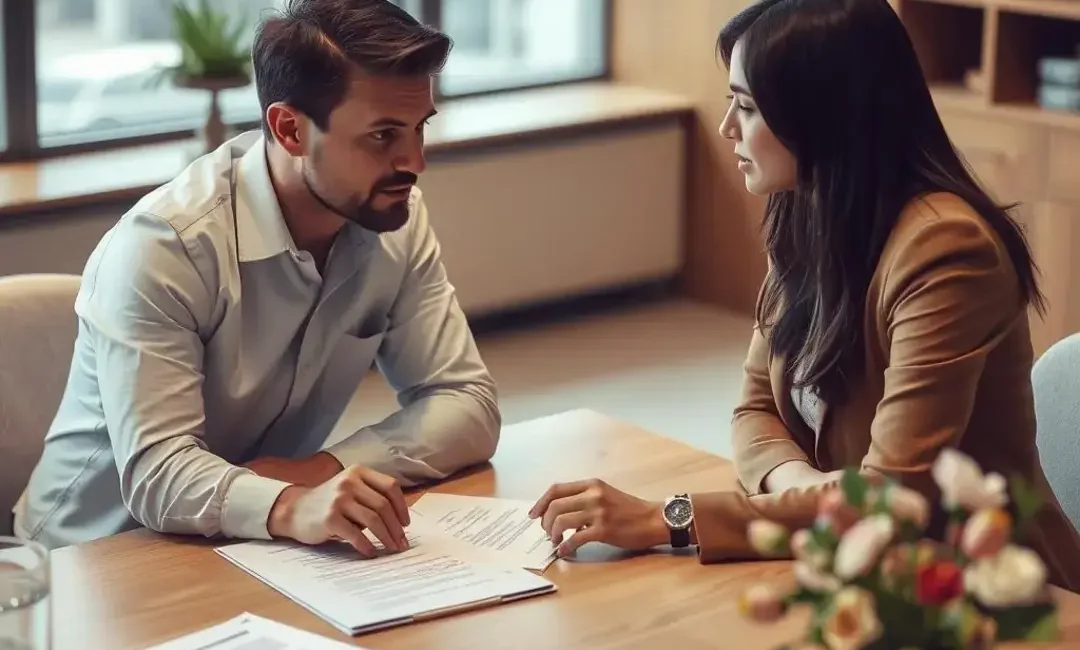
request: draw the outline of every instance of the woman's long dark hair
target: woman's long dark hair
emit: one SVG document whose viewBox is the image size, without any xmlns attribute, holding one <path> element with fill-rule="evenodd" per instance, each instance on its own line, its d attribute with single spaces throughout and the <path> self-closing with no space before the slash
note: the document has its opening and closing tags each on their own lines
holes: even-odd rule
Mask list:
<svg viewBox="0 0 1080 650">
<path fill-rule="evenodd" d="M 770 329 L 771 354 L 785 360 L 787 376 L 795 386 L 813 386 L 825 401 L 844 401 L 850 384 L 861 375 L 863 360 L 863 318 L 868 287 L 888 237 L 905 205 L 919 196 L 940 191 L 958 195 L 976 210 L 1001 238 L 1016 269 L 1024 303 L 1043 308 L 1034 265 L 1021 228 L 1008 212 L 1015 206 L 999 207 L 976 182 L 950 141 L 938 115 L 908 34 L 887 0 L 763 0 L 743 10 L 722 29 L 717 42 L 718 53 L 727 67 L 736 43 L 741 42 L 746 79 L 758 110 L 775 135 L 796 156 L 798 180 L 795 189 L 768 197 L 764 227 L 771 266 L 757 310 L 759 326 Z"/>
</svg>

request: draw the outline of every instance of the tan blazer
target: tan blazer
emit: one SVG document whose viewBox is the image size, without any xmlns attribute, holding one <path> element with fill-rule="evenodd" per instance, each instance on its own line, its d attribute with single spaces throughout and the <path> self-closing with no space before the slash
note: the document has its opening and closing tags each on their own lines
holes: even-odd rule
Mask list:
<svg viewBox="0 0 1080 650">
<path fill-rule="evenodd" d="M 793 527 L 811 526 L 819 498 L 836 483 L 766 495 L 763 483 L 767 474 L 785 461 L 802 460 L 825 472 L 855 465 L 868 475 L 891 475 L 936 501 L 937 491 L 929 470 L 942 447 L 955 446 L 975 459 L 987 471 L 1024 476 L 1042 489 L 1047 503 L 1027 544 L 1043 556 L 1055 585 L 1080 591 L 1080 536 L 1065 517 L 1042 472 L 1035 443 L 1035 419 L 1030 375 L 1033 359 L 1027 312 L 1020 304 L 1018 277 L 1003 245 L 989 225 L 963 201 L 953 195 L 937 194 L 912 202 L 901 215 L 887 243 L 869 287 L 864 320 L 865 376 L 846 403 L 825 407 L 819 436 L 808 428 L 797 411 L 779 359 L 769 360 L 767 332 L 754 331 L 746 363 L 743 394 L 731 427 L 737 473 L 745 491 L 692 495 L 701 560 L 707 562 L 754 557 L 744 535 L 748 520 L 765 517 Z"/>
</svg>

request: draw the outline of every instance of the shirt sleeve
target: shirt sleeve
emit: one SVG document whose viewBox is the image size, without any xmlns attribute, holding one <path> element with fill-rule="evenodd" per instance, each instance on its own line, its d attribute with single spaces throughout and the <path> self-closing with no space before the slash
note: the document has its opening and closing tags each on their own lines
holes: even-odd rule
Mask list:
<svg viewBox="0 0 1080 650">
<path fill-rule="evenodd" d="M 267 539 L 266 517 L 286 483 L 260 477 L 209 452 L 204 438 L 203 353 L 200 327 L 208 323 L 214 296 L 199 274 L 182 242 L 170 224 L 152 215 L 130 214 L 117 225 L 86 270 L 89 281 L 77 301 L 77 312 L 93 348 L 102 408 L 120 478 L 120 490 L 125 505 L 137 522 L 158 532 Z"/>
<path fill-rule="evenodd" d="M 467 321 L 443 266 L 438 241 L 428 222 L 427 208 L 418 194 L 409 240 L 409 259 L 400 291 L 390 315 L 390 324 L 377 359 L 380 370 L 397 393 L 401 409 L 379 423 L 361 429 L 348 438 L 326 450 L 344 466 L 363 465 L 392 476 L 407 485 L 442 479 L 457 471 L 490 459 L 498 446 L 501 422 L 495 384 L 480 356 Z"/>
<path fill-rule="evenodd" d="M 967 430 L 987 358 L 1021 318 L 1028 317 L 1020 297 L 1018 278 L 1004 249 L 996 245 L 986 226 L 973 218 L 932 218 L 896 252 L 881 300 L 881 321 L 887 324 L 890 360 L 884 374 L 884 393 L 871 424 L 869 448 L 859 470 L 872 481 L 888 476 L 923 494 L 933 504 L 939 495 L 931 474 L 932 465 L 942 448 L 959 445 Z M 796 529 L 812 525 L 821 497 L 840 486 L 834 482 L 772 494 L 749 495 L 729 492 L 693 495 L 701 556 L 705 562 L 753 556 L 744 534 L 750 520 L 766 518 Z"/>
</svg>

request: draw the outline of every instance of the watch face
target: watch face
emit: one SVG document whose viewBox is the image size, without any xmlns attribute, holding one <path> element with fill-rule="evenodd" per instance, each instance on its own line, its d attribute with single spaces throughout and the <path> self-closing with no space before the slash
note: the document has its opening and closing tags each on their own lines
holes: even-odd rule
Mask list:
<svg viewBox="0 0 1080 650">
<path fill-rule="evenodd" d="M 688 499 L 682 498 L 677 498 L 671 500 L 665 507 L 664 512 L 665 518 L 669 526 L 673 528 L 681 528 L 689 525 L 692 519 L 693 513 L 691 503 Z"/>
</svg>

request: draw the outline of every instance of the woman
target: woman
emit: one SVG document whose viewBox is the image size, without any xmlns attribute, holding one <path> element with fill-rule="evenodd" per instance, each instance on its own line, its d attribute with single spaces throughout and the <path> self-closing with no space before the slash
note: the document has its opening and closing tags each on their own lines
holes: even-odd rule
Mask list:
<svg viewBox="0 0 1080 650">
<path fill-rule="evenodd" d="M 746 362 L 743 395 L 731 425 L 736 470 L 745 492 L 701 493 L 680 501 L 684 512 L 664 518 L 665 504 L 640 500 L 598 481 L 553 486 L 532 511 L 557 541 L 568 530 L 578 530 L 559 547 L 565 554 L 592 540 L 638 549 L 691 540 L 704 562 L 753 557 L 744 532 L 751 519 L 768 518 L 793 527 L 811 526 L 821 496 L 838 489 L 838 469 L 854 465 L 870 477 L 888 475 L 936 500 L 930 467 L 943 447 L 958 447 L 988 471 L 1025 476 L 1041 489 L 1048 502 L 1028 543 L 1045 559 L 1053 583 L 1080 590 L 1080 539 L 1051 493 L 1038 461 L 1030 370 L 1033 358 L 1027 319 L 1029 307 L 1043 307 L 1031 256 L 1018 225 L 981 190 L 953 149 L 934 106 L 906 30 L 885 0 L 764 0 L 740 12 L 720 33 L 717 50 L 730 71 L 731 104 L 719 131 L 732 142 L 749 192 L 769 196 L 764 225 L 770 267 L 757 304 L 757 322 Z M 690 516 L 694 524 L 685 533 L 678 530 Z"/>
</svg>

